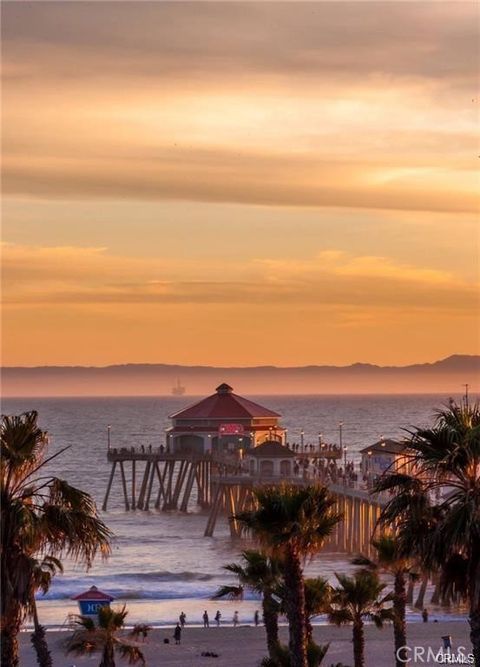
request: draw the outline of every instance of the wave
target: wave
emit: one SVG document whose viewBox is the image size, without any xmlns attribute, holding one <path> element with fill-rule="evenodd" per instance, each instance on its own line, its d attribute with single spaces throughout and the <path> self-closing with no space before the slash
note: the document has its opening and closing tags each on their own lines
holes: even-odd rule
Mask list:
<svg viewBox="0 0 480 667">
<path fill-rule="evenodd" d="M 176 581 L 209 581 L 215 578 L 215 575 L 199 572 L 184 571 L 180 572 L 173 572 L 166 570 L 162 571 L 158 571 L 136 573 L 132 572 L 116 573 L 113 575 L 106 575 L 105 578 L 111 579 L 132 580 L 153 580 L 165 582 Z M 95 577 L 98 578 L 104 578 L 102 577 Z"/>
<path fill-rule="evenodd" d="M 188 599 L 192 598 L 197 599 L 210 599 L 211 593 L 204 591 L 187 591 L 183 592 L 173 591 L 152 591 L 141 589 L 136 590 L 132 589 L 126 589 L 110 587 L 108 591 L 115 600 L 162 600 Z M 72 597 L 65 593 L 50 591 L 44 596 L 40 594 L 39 600 L 68 600 Z"/>
<path fill-rule="evenodd" d="M 225 583 L 226 576 L 219 577 L 208 573 L 186 571 L 176 572 L 162 570 L 139 573 L 128 572 L 90 576 L 72 577 L 60 576 L 55 578 L 51 588 L 46 595 L 39 594 L 37 599 L 54 600 L 63 600 L 68 599 L 94 585 L 98 588 L 107 592 L 117 599 L 139 599 L 162 600 L 194 598 L 208 598 L 212 596 L 220 585 Z"/>
</svg>

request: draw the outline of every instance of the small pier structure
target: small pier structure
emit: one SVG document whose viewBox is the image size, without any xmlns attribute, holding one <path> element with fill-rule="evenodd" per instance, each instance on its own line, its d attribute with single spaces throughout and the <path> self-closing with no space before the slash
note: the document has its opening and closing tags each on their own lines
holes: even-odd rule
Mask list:
<svg viewBox="0 0 480 667">
<path fill-rule="evenodd" d="M 220 517 L 224 516 L 229 523 L 232 538 L 241 538 L 241 528 L 233 517 L 238 513 L 254 506 L 254 489 L 260 486 L 289 483 L 295 485 L 326 484 L 337 499 L 338 508 L 345 518 L 338 525 L 326 546 L 336 551 L 371 553 L 371 541 L 385 498 L 372 496 L 356 482 L 332 480 L 327 470 L 337 456 L 320 441 L 316 461 L 323 459 L 326 465 L 311 468 L 312 452 L 294 450 L 286 444 L 286 431 L 279 422 L 279 414 L 235 394 L 229 385 L 221 384 L 212 395 L 170 416 L 173 425 L 166 430 L 166 443 L 156 448 L 113 448 L 109 445 L 107 456 L 111 469 L 102 509 L 106 512 L 113 483 L 119 477 L 125 510 L 150 510 L 187 512 L 197 506 L 208 511 L 204 536 L 213 536 Z"/>
</svg>

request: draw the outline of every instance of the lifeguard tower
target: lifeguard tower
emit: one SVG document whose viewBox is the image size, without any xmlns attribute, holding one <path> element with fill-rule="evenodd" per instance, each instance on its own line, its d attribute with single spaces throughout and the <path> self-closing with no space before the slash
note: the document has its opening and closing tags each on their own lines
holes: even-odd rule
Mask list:
<svg viewBox="0 0 480 667">
<path fill-rule="evenodd" d="M 71 598 L 73 600 L 77 600 L 79 607 L 81 616 L 94 616 L 98 615 L 99 609 L 106 606 L 110 606 L 110 604 L 114 599 L 112 596 L 99 590 L 96 586 L 92 586 L 91 588 L 84 592 Z"/>
</svg>

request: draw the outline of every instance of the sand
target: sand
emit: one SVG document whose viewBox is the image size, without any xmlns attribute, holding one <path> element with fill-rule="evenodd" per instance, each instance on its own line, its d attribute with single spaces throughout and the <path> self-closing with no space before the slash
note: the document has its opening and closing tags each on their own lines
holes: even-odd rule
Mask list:
<svg viewBox="0 0 480 667">
<path fill-rule="evenodd" d="M 227 627 L 206 629 L 187 626 L 183 633 L 181 646 L 175 645 L 172 639 L 173 629 L 161 629 L 152 631 L 145 645 L 145 655 L 149 667 L 243 667 L 256 667 L 266 654 L 264 627 L 240 626 L 236 628 Z M 467 622 L 452 621 L 433 623 L 415 623 L 408 626 L 408 646 L 432 647 L 437 652 L 442 645 L 441 635 L 451 635 L 454 649 L 465 645 L 467 652 L 471 649 L 468 637 L 469 628 Z M 330 649 L 323 663 L 324 667 L 341 662 L 345 665 L 353 665 L 351 637 L 351 627 L 339 628 L 329 626 L 318 626 L 314 628 L 315 639 L 322 643 L 331 641 Z M 379 630 L 372 626 L 366 626 L 366 667 L 394 667 L 393 642 L 392 626 Z M 48 639 L 56 667 L 86 666 L 97 667 L 100 661 L 98 654 L 87 657 L 66 656 L 60 642 L 66 638 L 66 632 L 48 632 Z M 36 662 L 27 633 L 21 633 L 21 667 L 36 667 Z M 203 651 L 215 651 L 219 658 L 201 657 Z M 282 640 L 286 640 L 287 628 L 281 627 Z M 431 665 L 438 664 L 431 660 L 415 663 Z M 171 643 L 167 645 L 162 642 L 165 637 L 169 637 Z M 128 664 L 118 659 L 117 666 Z"/>
</svg>

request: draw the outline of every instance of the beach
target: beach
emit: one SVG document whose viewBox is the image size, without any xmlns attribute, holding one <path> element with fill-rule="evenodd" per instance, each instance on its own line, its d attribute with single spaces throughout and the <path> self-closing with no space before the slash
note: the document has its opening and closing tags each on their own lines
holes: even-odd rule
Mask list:
<svg viewBox="0 0 480 667">
<path fill-rule="evenodd" d="M 191 628 L 187 626 L 183 632 L 181 645 L 174 645 L 172 628 L 153 630 L 145 644 L 144 653 L 149 667 L 197 667 L 210 664 L 216 667 L 256 667 L 267 652 L 263 627 L 240 626 L 236 628 L 230 627 Z M 469 628 L 467 621 L 444 621 L 436 623 L 408 623 L 407 635 L 409 647 L 431 647 L 436 654 L 442 646 L 442 636 L 451 635 L 453 652 L 464 646 L 466 654 L 470 651 Z M 351 636 L 351 627 L 337 627 L 324 625 L 314 627 L 314 639 L 320 643 L 330 642 L 330 647 L 323 664 L 329 667 L 340 662 L 347 666 L 353 664 Z M 393 631 L 391 625 L 380 630 L 370 625 L 365 627 L 367 667 L 394 667 Z M 95 667 L 100 663 L 99 653 L 86 657 L 66 656 L 62 646 L 67 636 L 66 632 L 48 632 L 47 639 L 54 658 L 54 667 L 90 666 Z M 36 667 L 36 660 L 31 646 L 29 633 L 22 633 L 20 638 L 21 650 L 21 667 Z M 287 642 L 287 627 L 280 627 L 281 642 Z M 425 654 L 424 663 L 417 660 L 417 664 L 439 664 Z M 202 652 L 215 652 L 219 658 L 201 656 Z M 118 660 L 118 666 L 128 663 Z M 171 639 L 169 644 L 164 643 L 165 638 Z"/>
</svg>

